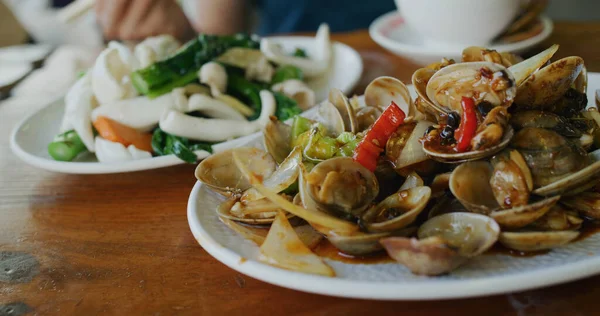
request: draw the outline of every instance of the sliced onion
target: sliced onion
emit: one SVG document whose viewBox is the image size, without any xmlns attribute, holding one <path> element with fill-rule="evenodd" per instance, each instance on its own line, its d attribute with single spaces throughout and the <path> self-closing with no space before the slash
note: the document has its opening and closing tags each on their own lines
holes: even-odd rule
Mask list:
<svg viewBox="0 0 600 316">
<path fill-rule="evenodd" d="M 428 157 L 423 150 L 422 145 L 419 140 L 422 137 L 429 126 L 433 125 L 433 123 L 426 121 L 418 121 L 416 125 L 406 143 L 399 156 L 394 163 L 396 169 L 400 169 L 417 163 L 422 162 L 428 159 Z"/>
<path fill-rule="evenodd" d="M 322 275 L 331 277 L 335 277 L 335 271 L 318 256 L 311 251 L 300 239 L 283 213 L 279 212 L 269 231 L 266 238 L 260 248 L 260 253 L 259 260 L 268 264 L 293 271 Z"/>
</svg>

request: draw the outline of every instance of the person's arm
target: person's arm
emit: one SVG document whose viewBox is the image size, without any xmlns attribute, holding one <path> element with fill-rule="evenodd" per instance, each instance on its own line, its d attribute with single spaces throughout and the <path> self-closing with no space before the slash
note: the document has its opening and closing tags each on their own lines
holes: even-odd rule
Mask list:
<svg viewBox="0 0 600 316">
<path fill-rule="evenodd" d="M 229 34 L 247 31 L 248 18 L 250 14 L 251 5 L 248 4 L 249 0 L 196 0 L 196 6 L 195 15 L 197 20 L 193 22 L 196 31 L 203 33 L 218 34 Z"/>
<path fill-rule="evenodd" d="M 95 7 L 97 18 L 102 28 L 105 38 L 109 40 L 115 39 L 122 40 L 142 40 L 148 37 L 163 34 L 169 34 L 183 41 L 188 40 L 193 37 L 195 33 L 193 28 L 180 6 L 173 0 L 97 0 Z M 213 1 L 216 3 L 221 1 Z"/>
</svg>

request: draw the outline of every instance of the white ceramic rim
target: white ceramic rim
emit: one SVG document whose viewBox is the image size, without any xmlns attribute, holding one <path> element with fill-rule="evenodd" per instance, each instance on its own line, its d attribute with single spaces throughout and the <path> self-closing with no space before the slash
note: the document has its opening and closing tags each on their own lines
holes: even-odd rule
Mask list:
<svg viewBox="0 0 600 316">
<path fill-rule="evenodd" d="M 155 169 L 177 165 L 185 163 L 174 155 L 161 156 L 144 159 L 122 162 L 109 163 L 89 162 L 63 162 L 37 156 L 26 151 L 17 143 L 17 134 L 24 124 L 41 110 L 53 105 L 57 102 L 62 102 L 65 96 L 62 96 L 33 111 L 20 121 L 13 129 L 10 136 L 10 147 L 14 154 L 21 159 L 32 166 L 51 171 L 72 174 L 103 174 L 127 172 L 132 172 L 144 170 Z M 354 66 L 359 74 L 363 73 L 363 64 L 362 59 L 356 50 L 345 44 L 338 42 L 333 42 L 333 45 L 340 47 L 347 54 L 352 56 L 357 62 Z M 218 144 L 213 147 L 215 151 L 226 149 L 235 146 L 261 133 L 261 131 L 256 133 Z M 337 87 L 346 94 L 350 93 L 360 80 L 360 75 L 359 75 L 343 87 Z M 290 40 L 290 38 L 304 40 L 310 40 L 315 38 L 307 36 L 298 36 L 290 37 L 278 36 L 280 37 L 271 37 L 276 40 Z M 204 151 L 197 151 L 199 161 L 211 155 Z M 215 149 L 215 146 L 220 149 Z"/>
<path fill-rule="evenodd" d="M 196 201 L 203 184 L 197 181 L 192 190 L 188 201 L 187 212 L 189 226 L 197 242 L 214 258 L 231 268 L 250 277 L 275 285 L 305 292 L 341 297 L 381 300 L 428 300 L 451 299 L 483 296 L 528 290 L 557 284 L 580 279 L 600 273 L 600 256 L 554 267 L 543 268 L 504 276 L 494 276 L 477 279 L 459 280 L 440 280 L 432 279 L 432 282 L 401 282 L 397 283 L 360 281 L 325 277 L 295 272 L 278 268 L 252 260 L 247 260 L 235 252 L 218 243 L 204 228 L 197 214 L 202 210 L 196 208 Z"/>
<path fill-rule="evenodd" d="M 432 48 L 432 47 L 409 44 L 394 40 L 384 35 L 381 31 L 383 25 L 387 23 L 389 19 L 395 17 L 400 13 L 397 11 L 393 11 L 385 14 L 375 20 L 369 27 L 369 33 L 373 40 L 382 46 L 387 49 L 415 54 L 430 56 L 447 55 L 449 56 L 458 54 L 456 50 L 450 49 Z M 512 52 L 522 50 L 537 45 L 549 37 L 553 30 L 553 23 L 551 19 L 544 15 L 539 15 L 543 25 L 543 30 L 537 35 L 522 41 L 507 44 L 491 45 L 488 48 L 504 52 Z M 402 23 L 399 27 L 404 27 L 406 23 Z"/>
</svg>

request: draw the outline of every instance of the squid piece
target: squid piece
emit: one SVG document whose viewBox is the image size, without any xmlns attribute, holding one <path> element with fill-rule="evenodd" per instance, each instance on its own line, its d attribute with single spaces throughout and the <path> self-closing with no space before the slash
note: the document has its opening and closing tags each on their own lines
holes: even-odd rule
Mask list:
<svg viewBox="0 0 600 316">
<path fill-rule="evenodd" d="M 166 132 L 175 135 L 201 141 L 219 142 L 246 135 L 259 131 L 263 127 L 269 122 L 269 117 L 275 114 L 276 106 L 276 102 L 272 93 L 266 90 L 260 92 L 262 107 L 261 113 L 258 119 L 254 121 L 245 121 L 226 119 L 208 119 L 189 116 L 175 110 L 166 111 L 162 116 L 159 123 L 160 128 Z"/>
<path fill-rule="evenodd" d="M 92 71 L 91 83 L 94 94 L 100 105 L 134 97 L 138 95 L 130 80 L 129 75 L 136 65 L 136 60 L 131 54 L 127 48 L 119 46 L 121 44 L 111 43 L 98 57 Z"/>
<path fill-rule="evenodd" d="M 70 88 L 65 97 L 65 112 L 62 123 L 61 129 L 61 133 L 71 129 L 75 130 L 86 147 L 91 152 L 95 152 L 94 136 L 92 128 L 91 115 L 92 111 L 96 106 L 96 102 L 92 90 L 90 76 L 86 75 L 81 78 Z"/>
<path fill-rule="evenodd" d="M 153 129 L 159 121 L 161 116 L 165 110 L 175 107 L 175 97 L 170 93 L 153 99 L 143 96 L 124 100 L 120 100 L 102 105 L 95 109 L 91 114 L 92 120 L 96 120 L 97 116 L 104 116 L 123 124 L 141 131 L 149 131 Z"/>
<path fill-rule="evenodd" d="M 160 35 L 162 36 L 149 37 L 134 47 L 134 54 L 138 61 L 141 68 L 144 68 L 158 61 L 165 59 L 176 51 L 180 47 L 180 43 L 175 38 L 170 35 Z"/>
<path fill-rule="evenodd" d="M 332 45 L 330 39 L 330 32 L 328 24 L 321 24 L 317 32 L 315 39 L 315 55 L 310 59 L 290 56 L 275 42 L 271 39 L 266 38 L 262 38 L 260 48 L 264 55 L 271 61 L 277 64 L 284 65 L 291 65 L 300 68 L 305 76 L 309 78 L 320 76 L 327 71 L 332 57 Z"/>
<path fill-rule="evenodd" d="M 96 156 L 99 162 L 103 163 L 118 162 L 141 159 L 152 158 L 152 153 L 137 148 L 133 145 L 130 145 L 127 147 L 120 143 L 109 141 L 98 136 L 95 139 L 96 152 Z"/>
<path fill-rule="evenodd" d="M 274 85 L 272 88 L 273 91 L 280 92 L 296 101 L 299 107 L 304 111 L 309 109 L 315 105 L 315 93 L 307 84 L 300 80 L 294 79 L 290 79 Z"/>
</svg>

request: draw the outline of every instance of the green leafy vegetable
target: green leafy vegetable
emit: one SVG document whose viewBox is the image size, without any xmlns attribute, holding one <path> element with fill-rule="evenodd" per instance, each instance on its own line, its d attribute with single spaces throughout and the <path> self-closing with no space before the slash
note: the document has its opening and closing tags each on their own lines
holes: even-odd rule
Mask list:
<svg viewBox="0 0 600 316">
<path fill-rule="evenodd" d="M 48 145 L 48 152 L 51 157 L 55 160 L 60 161 L 71 161 L 78 155 L 86 150 L 86 146 L 81 140 L 77 133 L 73 130 L 70 130 L 56 136 L 53 142 Z"/>
<path fill-rule="evenodd" d="M 258 118 L 260 114 L 261 107 L 260 92 L 262 88 L 261 86 L 248 80 L 242 75 L 238 73 L 234 72 L 228 72 L 228 76 L 227 93 L 239 99 L 243 102 L 251 107 L 254 111 L 254 115 L 250 116 L 248 120 L 254 120 Z"/>
<path fill-rule="evenodd" d="M 164 60 L 155 63 L 145 68 L 136 71 L 131 74 L 131 79 L 134 86 L 140 93 L 151 97 L 155 97 L 168 92 L 177 87 L 182 86 L 195 80 L 198 77 L 196 73 L 204 63 L 209 62 L 223 53 L 228 49 L 234 47 L 259 48 L 260 44 L 256 38 L 245 34 L 240 34 L 224 36 L 207 35 L 202 34 L 182 47 L 172 56 Z"/>
<path fill-rule="evenodd" d="M 152 143 L 152 148 L 155 153 L 160 156 L 165 155 L 174 154 L 182 160 L 188 163 L 194 163 L 197 161 L 197 157 L 194 151 L 199 150 L 203 150 L 212 153 L 212 143 L 192 141 L 186 138 L 172 135 L 165 132 L 158 128 L 153 132 Z"/>
<path fill-rule="evenodd" d="M 301 48 L 296 48 L 293 54 L 293 56 L 297 57 L 308 58 L 308 56 L 305 50 Z"/>
<path fill-rule="evenodd" d="M 285 65 L 278 67 L 273 76 L 271 84 L 273 85 L 287 80 L 294 79 L 303 80 L 303 75 L 302 70 L 297 67 L 289 65 Z"/>
<path fill-rule="evenodd" d="M 296 101 L 278 92 L 273 92 L 276 102 L 277 106 L 276 113 L 277 118 L 282 121 L 285 121 L 301 113 L 302 111 L 298 106 Z"/>
</svg>

